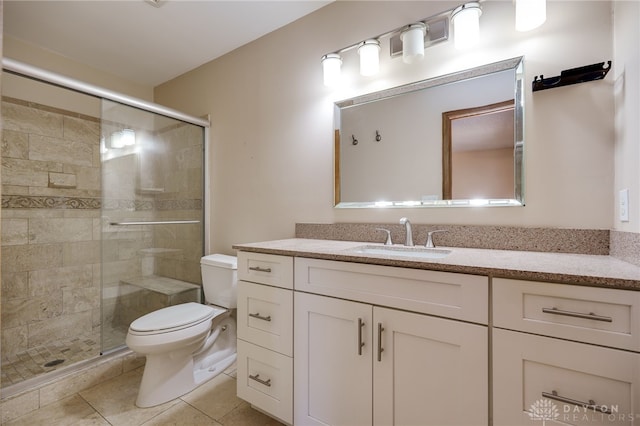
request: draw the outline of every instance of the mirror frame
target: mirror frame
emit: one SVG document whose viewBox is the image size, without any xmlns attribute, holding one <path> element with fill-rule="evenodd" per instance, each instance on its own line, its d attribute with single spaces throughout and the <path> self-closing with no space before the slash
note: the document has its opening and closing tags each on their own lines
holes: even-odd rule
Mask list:
<svg viewBox="0 0 640 426">
<path fill-rule="evenodd" d="M 523 161 L 524 139 L 524 57 L 521 56 L 493 63 L 483 65 L 469 69 L 375 92 L 336 102 L 334 106 L 335 121 L 334 144 L 334 208 L 411 208 L 434 207 L 466 207 L 489 206 L 524 206 L 524 178 Z M 341 200 L 340 179 L 341 179 L 340 144 L 339 114 L 341 109 L 381 100 L 433 87 L 474 78 L 511 69 L 515 71 L 513 100 L 515 104 L 514 123 L 514 199 L 481 199 L 477 200 L 449 199 L 419 201 L 421 200 L 408 200 L 375 202 L 350 202 Z"/>
</svg>

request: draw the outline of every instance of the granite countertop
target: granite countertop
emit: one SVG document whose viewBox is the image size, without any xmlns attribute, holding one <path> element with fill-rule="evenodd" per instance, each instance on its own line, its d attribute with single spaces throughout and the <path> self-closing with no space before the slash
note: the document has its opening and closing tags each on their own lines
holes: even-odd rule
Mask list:
<svg viewBox="0 0 640 426">
<path fill-rule="evenodd" d="M 408 257 L 371 254 L 361 254 L 354 251 L 356 247 L 383 245 L 361 242 L 322 240 L 293 238 L 288 239 L 233 245 L 234 249 L 251 252 L 332 260 L 421 269 L 519 279 L 553 282 L 589 286 L 606 287 L 640 291 L 640 267 L 610 256 L 502 250 L 437 247 L 441 249 L 450 249 L 451 253 L 447 257 L 436 259 L 417 259 Z"/>
</svg>

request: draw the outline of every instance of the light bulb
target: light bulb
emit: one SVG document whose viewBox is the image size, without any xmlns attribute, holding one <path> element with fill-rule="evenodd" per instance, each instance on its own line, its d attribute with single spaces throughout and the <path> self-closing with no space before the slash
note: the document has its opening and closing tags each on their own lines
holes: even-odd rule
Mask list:
<svg viewBox="0 0 640 426">
<path fill-rule="evenodd" d="M 454 29 L 454 44 L 457 49 L 465 49 L 473 46 L 477 44 L 479 40 L 479 18 L 482 12 L 479 3 L 475 2 L 472 2 L 461 5 L 452 12 L 452 17 Z"/>
<path fill-rule="evenodd" d="M 358 53 L 360 57 L 360 74 L 364 76 L 371 76 L 377 74 L 379 71 L 379 58 L 380 44 L 378 40 L 370 39 L 361 43 L 358 49 Z"/>
<path fill-rule="evenodd" d="M 323 56 L 321 60 L 322 62 L 323 69 L 324 85 L 330 87 L 336 86 L 340 80 L 342 59 L 339 54 L 328 54 Z"/>
<path fill-rule="evenodd" d="M 425 47 L 424 42 L 424 38 L 426 34 L 426 25 L 423 23 L 416 23 L 408 26 L 400 35 L 403 45 L 403 62 L 410 64 L 422 60 L 424 57 L 424 51 Z"/>
<path fill-rule="evenodd" d="M 515 0 L 516 17 L 515 26 L 517 31 L 529 31 L 543 24 L 546 20 L 546 0 Z"/>
</svg>

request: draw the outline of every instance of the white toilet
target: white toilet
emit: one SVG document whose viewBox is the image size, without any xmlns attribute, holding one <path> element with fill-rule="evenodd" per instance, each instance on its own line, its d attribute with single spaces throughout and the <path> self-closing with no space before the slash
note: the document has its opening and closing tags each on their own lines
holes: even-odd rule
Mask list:
<svg viewBox="0 0 640 426">
<path fill-rule="evenodd" d="M 236 358 L 236 323 L 231 310 L 237 307 L 236 289 L 237 279 L 237 259 L 233 256 L 214 254 L 201 258 L 201 267 L 205 304 L 191 302 L 167 307 L 142 316 L 131 323 L 126 339 L 128 347 L 138 353 L 146 355 L 146 363 L 136 403 L 138 407 L 149 407 L 161 404 L 185 394 L 224 371 Z"/>
</svg>

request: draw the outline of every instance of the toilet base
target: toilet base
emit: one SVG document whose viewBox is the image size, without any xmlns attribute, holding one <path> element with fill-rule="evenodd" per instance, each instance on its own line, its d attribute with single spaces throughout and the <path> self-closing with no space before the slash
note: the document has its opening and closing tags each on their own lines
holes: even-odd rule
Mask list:
<svg viewBox="0 0 640 426">
<path fill-rule="evenodd" d="M 220 374 L 236 360 L 236 327 L 234 318 L 227 317 L 225 331 L 221 332 L 211 347 L 203 353 L 198 353 L 194 358 L 193 350 L 179 351 L 163 354 L 148 354 L 144 371 L 136 403 L 137 407 L 144 408 L 156 406 L 177 398 L 193 390 L 202 384 Z"/>
</svg>

